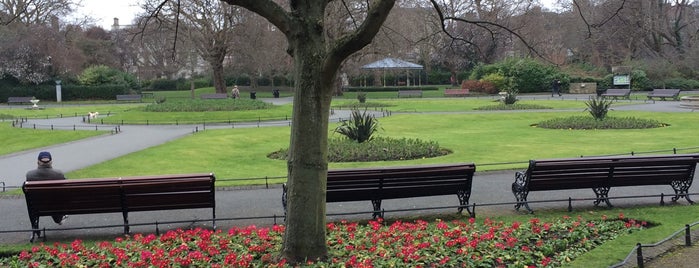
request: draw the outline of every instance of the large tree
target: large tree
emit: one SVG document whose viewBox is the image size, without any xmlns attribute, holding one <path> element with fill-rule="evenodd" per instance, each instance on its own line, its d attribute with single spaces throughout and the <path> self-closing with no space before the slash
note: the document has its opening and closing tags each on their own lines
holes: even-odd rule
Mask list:
<svg viewBox="0 0 699 268">
<path fill-rule="evenodd" d="M 295 92 L 288 164 L 288 199 L 286 229 L 281 257 L 293 262 L 326 257 L 327 249 L 325 237 L 326 227 L 325 199 L 327 168 L 327 144 L 330 104 L 333 93 L 333 84 L 336 74 L 344 59 L 369 44 L 380 28 L 394 4 L 395 0 L 380 0 L 346 3 L 339 1 L 317 0 L 291 0 L 284 6 L 272 0 L 221 0 L 227 3 L 245 8 L 265 18 L 282 32 L 286 37 L 288 44 L 287 50 L 293 59 L 295 74 Z M 326 30 L 326 11 L 331 4 L 348 4 L 348 11 L 357 7 L 364 7 L 364 12 L 358 17 L 353 17 L 357 20 L 352 30 L 330 39 Z"/>
</svg>

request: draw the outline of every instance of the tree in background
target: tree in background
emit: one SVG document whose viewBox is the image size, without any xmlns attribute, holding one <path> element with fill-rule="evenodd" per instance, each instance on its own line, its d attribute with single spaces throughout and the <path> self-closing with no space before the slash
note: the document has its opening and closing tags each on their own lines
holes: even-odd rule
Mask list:
<svg viewBox="0 0 699 268">
<path fill-rule="evenodd" d="M 196 49 L 199 54 L 210 66 L 212 74 L 214 87 L 217 93 L 227 93 L 224 75 L 224 63 L 234 47 L 239 41 L 234 33 L 245 19 L 244 15 L 238 7 L 227 5 L 218 0 L 203 0 L 187 1 L 185 5 L 179 1 L 150 0 L 146 5 L 147 10 L 152 14 L 159 15 L 155 19 L 164 21 L 170 29 L 173 29 L 179 33 L 183 33 Z"/>
</svg>

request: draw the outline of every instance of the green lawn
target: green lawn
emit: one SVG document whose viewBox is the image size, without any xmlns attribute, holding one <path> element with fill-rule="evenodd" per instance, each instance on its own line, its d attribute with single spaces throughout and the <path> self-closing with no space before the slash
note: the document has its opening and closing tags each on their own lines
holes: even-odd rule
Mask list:
<svg viewBox="0 0 699 268">
<path fill-rule="evenodd" d="M 527 160 L 560 157 L 569 157 L 661 150 L 675 148 L 696 147 L 696 131 L 699 127 L 699 121 L 695 113 L 679 113 L 611 111 L 610 116 L 620 117 L 627 116 L 654 119 L 671 125 L 669 127 L 639 130 L 555 130 L 536 128 L 531 125 L 550 118 L 587 114 L 581 101 L 531 101 L 537 104 L 567 111 L 497 112 L 493 113 L 473 112 L 473 108 L 492 103 L 489 99 L 456 98 L 452 99 L 426 99 L 374 100 L 388 105 L 389 110 L 419 112 L 415 114 L 397 114 L 379 119 L 382 129 L 379 135 L 400 138 L 417 138 L 434 141 L 454 152 L 449 155 L 436 158 L 405 161 L 350 163 L 330 163 L 331 168 L 470 162 L 485 164 L 517 162 L 513 164 L 479 166 L 478 170 L 525 168 Z M 214 172 L 218 178 L 283 177 L 286 173 L 285 161 L 267 159 L 266 154 L 288 146 L 290 129 L 286 127 L 262 128 L 208 130 L 68 174 L 72 178 L 104 177 L 202 172 Z M 537 215 L 494 216 L 506 222 L 525 221 L 532 217 L 559 217 L 563 215 L 605 215 L 615 216 L 622 212 L 628 217 L 647 220 L 657 226 L 644 231 L 622 236 L 599 247 L 572 262 L 569 267 L 605 267 L 623 259 L 637 242 L 646 243 L 656 242 L 695 220 L 699 207 L 679 205 L 590 210 L 568 213 L 557 211 L 537 211 Z M 0 155 L 101 134 L 95 131 L 57 131 L 10 128 L 9 123 L 0 124 L 0 137 L 4 142 Z M 60 114 L 85 113 L 91 111 L 118 111 L 125 114 L 138 104 L 111 105 L 61 106 Z M 52 116 L 60 110 L 50 109 L 34 111 L 21 109 L 4 110 L 0 113 L 18 114 L 39 111 L 41 116 Z M 218 181 L 219 186 L 260 182 Z M 355 101 L 338 99 L 333 104 Z M 0 249 L 17 248 L 17 246 L 0 246 Z M 275 179 L 279 183 L 285 179 Z M 337 126 L 331 123 L 331 129 Z"/>
<path fill-rule="evenodd" d="M 73 131 L 55 130 L 43 130 L 28 128 L 16 128 L 12 127 L 11 122 L 4 121 L 6 122 L 0 122 L 0 139 L 2 142 L 2 146 L 0 146 L 0 155 L 4 155 L 17 152 L 44 147 L 56 144 L 65 143 L 99 135 L 102 135 L 109 132 L 104 131 L 86 130 Z"/>
<path fill-rule="evenodd" d="M 468 162 L 486 164 L 516 162 L 520 164 L 479 166 L 478 171 L 498 169 L 525 168 L 527 160 L 560 157 L 576 157 L 582 155 L 601 155 L 691 147 L 696 146 L 696 131 L 699 127 L 699 121 L 694 113 L 660 113 L 616 111 L 611 116 L 630 116 L 655 119 L 671 125 L 669 127 L 640 130 L 556 130 L 537 128 L 530 125 L 550 118 L 584 114 L 580 112 L 523 112 L 491 113 L 399 114 L 379 119 L 382 129 L 378 135 L 396 138 L 416 138 L 438 142 L 443 147 L 450 149 L 453 153 L 442 157 L 404 161 L 331 163 L 329 168 L 337 168 Z M 67 174 L 72 178 L 105 177 L 170 173 L 213 172 L 220 178 L 249 178 L 286 176 L 286 165 L 284 161 L 268 159 L 267 155 L 279 149 L 288 147 L 290 128 L 286 127 L 262 128 L 209 129 L 184 138 Z M 243 182 L 219 181 L 220 186 L 244 183 L 262 183 L 262 181 L 247 181 Z M 159 155 L 178 156 L 164 158 Z M 147 165 L 138 164 L 145 162 L 152 163 Z M 331 133 L 331 137 L 339 135 Z M 337 125 L 331 124 L 331 129 Z"/>
</svg>

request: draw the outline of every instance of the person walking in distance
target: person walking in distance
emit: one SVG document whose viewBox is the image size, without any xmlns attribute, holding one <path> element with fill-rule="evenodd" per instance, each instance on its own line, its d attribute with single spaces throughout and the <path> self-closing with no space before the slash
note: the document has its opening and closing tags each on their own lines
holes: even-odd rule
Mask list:
<svg viewBox="0 0 699 268">
<path fill-rule="evenodd" d="M 561 96 L 560 90 L 560 86 L 561 84 L 560 80 L 556 79 L 554 79 L 554 81 L 552 83 L 552 98 L 556 93 L 559 96 Z"/>
<path fill-rule="evenodd" d="M 39 153 L 38 158 L 37 164 L 37 168 L 26 173 L 26 181 L 32 181 L 55 180 L 64 180 L 66 179 L 63 173 L 59 170 L 53 169 L 52 164 L 52 157 L 50 153 L 45 151 Z M 57 215 L 52 217 L 54 222 L 60 225 L 67 219 L 67 215 Z M 59 200 L 55 200 L 58 202 Z"/>
</svg>

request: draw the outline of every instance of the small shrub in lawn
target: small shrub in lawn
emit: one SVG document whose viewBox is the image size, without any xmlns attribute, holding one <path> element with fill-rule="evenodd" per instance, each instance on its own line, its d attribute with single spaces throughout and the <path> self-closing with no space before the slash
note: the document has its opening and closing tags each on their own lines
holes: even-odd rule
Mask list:
<svg viewBox="0 0 699 268">
<path fill-rule="evenodd" d="M 587 101 L 585 103 L 587 107 L 586 110 L 592 115 L 594 119 L 599 120 L 604 120 L 613 102 L 612 100 L 607 100 L 603 98 L 599 97 L 589 97 L 591 98 Z"/>
<path fill-rule="evenodd" d="M 166 102 L 151 104 L 144 107 L 144 110 L 148 112 L 192 112 L 215 111 L 230 111 L 253 110 L 267 109 L 272 107 L 272 104 L 266 103 L 262 101 L 249 99 L 214 99 L 210 100 L 192 99 L 171 99 Z"/>
<path fill-rule="evenodd" d="M 360 143 L 371 140 L 373 135 L 379 130 L 379 124 L 377 119 L 372 115 L 366 112 L 366 109 L 361 112 L 357 109 L 353 109 L 351 113 L 351 118 L 348 120 L 342 121 L 338 127 L 333 131 L 342 135 L 349 139 Z"/>
<path fill-rule="evenodd" d="M 562 118 L 557 118 L 541 122 L 535 125 L 538 127 L 554 129 L 640 129 L 664 127 L 669 125 L 651 119 L 642 119 L 631 117 L 615 118 L 617 117 L 608 117 L 604 120 L 597 120 L 593 118 L 584 116 L 572 116 L 574 117 Z"/>
<path fill-rule="evenodd" d="M 501 102 L 496 105 L 483 106 L 481 107 L 475 108 L 475 110 L 517 110 L 538 109 L 553 109 L 550 107 L 533 104 L 525 104 L 519 103 L 509 104 L 509 105 L 502 102 Z"/>
<path fill-rule="evenodd" d="M 367 94 L 368 93 L 362 92 L 358 92 L 357 95 L 357 99 L 359 103 L 364 103 L 366 102 Z"/>
<path fill-rule="evenodd" d="M 405 160 L 427 158 L 442 156 L 452 152 L 450 150 L 439 147 L 438 142 L 424 141 L 417 139 L 395 139 L 383 137 L 377 137 L 369 142 L 358 143 L 354 141 L 346 139 L 329 139 L 328 162 L 360 162 Z M 286 160 L 289 149 L 283 149 L 272 153 L 268 157 L 274 159 Z"/>
</svg>

